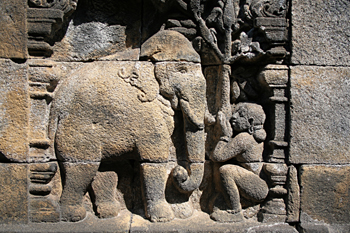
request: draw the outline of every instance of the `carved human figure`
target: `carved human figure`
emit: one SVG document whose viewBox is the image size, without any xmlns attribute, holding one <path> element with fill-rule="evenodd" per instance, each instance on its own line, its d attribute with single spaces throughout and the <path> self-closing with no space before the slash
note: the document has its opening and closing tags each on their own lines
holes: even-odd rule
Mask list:
<svg viewBox="0 0 350 233">
<path fill-rule="evenodd" d="M 117 178 L 114 174 L 106 172 L 97 173 L 101 162 L 123 156 L 127 158 L 138 159 L 141 163 L 142 186 L 146 216 L 152 221 L 168 221 L 174 218 L 174 214 L 170 206 L 165 199 L 165 188 L 168 177 L 167 166 L 173 123 L 169 117 L 170 107 L 160 93 L 171 100 L 173 108 L 179 108 L 186 119 L 184 127 L 191 170 L 190 176 L 186 171 L 177 184 L 186 191 L 190 191 L 198 187 L 202 179 L 204 167 L 204 123 L 206 87 L 205 80 L 199 63 L 187 62 L 191 60 L 200 61 L 199 57 L 185 37 L 176 35 L 171 32 L 168 42 L 180 43 L 183 49 L 177 57 L 181 62 L 162 63 L 156 66 L 166 68 L 167 72 L 163 75 L 155 75 L 154 65 L 149 62 L 120 63 L 116 62 L 95 62 L 86 65 L 71 75 L 58 87 L 51 109 L 49 132 L 49 137 L 54 143 L 56 155 L 62 166 L 63 176 L 63 190 L 60 201 L 62 221 L 79 221 L 85 217 L 86 211 L 82 205 L 82 200 L 87 188 L 90 184 L 95 189 L 97 210 L 100 217 L 110 217 L 118 215 L 119 205 L 114 198 L 113 191 L 117 186 Z M 159 51 L 161 44 L 154 43 L 158 49 L 157 55 L 162 55 Z M 165 51 L 171 46 L 164 46 Z M 177 55 L 170 54 L 170 59 Z M 176 169 L 182 172 L 183 167 Z M 102 199 L 97 195 L 103 195 Z"/>
<path fill-rule="evenodd" d="M 241 197 L 243 197 L 247 200 L 254 203 L 259 203 L 265 199 L 269 190 L 265 181 L 259 177 L 259 172 L 261 171 L 262 163 L 263 142 L 267 136 L 263 126 L 265 119 L 265 114 L 261 106 L 253 103 L 238 103 L 234 109 L 231 119 L 231 129 L 230 123 L 226 118 L 222 112 L 218 112 L 218 122 L 222 129 L 223 134 L 210 157 L 213 162 L 225 162 L 231 159 L 235 159 L 235 164 L 220 164 L 217 166 L 218 170 L 214 175 L 219 183 L 216 186 L 217 191 L 222 194 L 229 208 L 224 211 L 214 206 L 211 215 L 212 219 L 223 222 L 238 222 L 244 220 L 242 212 Z M 232 128 L 238 133 L 232 137 Z"/>
</svg>

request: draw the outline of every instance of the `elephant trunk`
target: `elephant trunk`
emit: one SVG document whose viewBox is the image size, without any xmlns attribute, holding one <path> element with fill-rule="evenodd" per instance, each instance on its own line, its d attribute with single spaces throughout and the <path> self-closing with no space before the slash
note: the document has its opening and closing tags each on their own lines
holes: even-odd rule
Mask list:
<svg viewBox="0 0 350 233">
<path fill-rule="evenodd" d="M 190 192 L 194 190 L 200 186 L 203 176 L 204 172 L 205 150 L 204 120 L 204 112 L 200 111 L 202 116 L 196 119 L 201 119 L 200 121 L 196 121 L 197 124 L 194 124 L 193 120 L 189 119 L 191 116 L 184 116 L 184 123 L 186 142 L 187 150 L 189 165 L 188 170 L 181 166 L 177 166 L 173 171 L 173 175 L 175 183 L 175 185 L 180 192 Z M 183 110 L 184 115 L 187 113 Z"/>
<path fill-rule="evenodd" d="M 204 163 L 191 163 L 190 168 L 191 174 L 189 175 L 187 170 L 181 166 L 176 166 L 174 170 L 173 171 L 173 176 L 175 181 L 175 185 L 179 191 L 185 193 L 190 192 L 194 190 L 200 186 L 204 172 Z"/>
</svg>

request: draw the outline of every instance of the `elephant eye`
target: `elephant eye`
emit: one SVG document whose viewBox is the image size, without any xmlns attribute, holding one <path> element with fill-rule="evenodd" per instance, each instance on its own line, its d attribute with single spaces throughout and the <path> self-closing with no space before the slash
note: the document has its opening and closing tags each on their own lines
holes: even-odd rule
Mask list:
<svg viewBox="0 0 350 233">
<path fill-rule="evenodd" d="M 179 66 L 178 71 L 182 73 L 186 73 L 187 72 L 187 68 L 185 67 L 180 67 Z"/>
</svg>

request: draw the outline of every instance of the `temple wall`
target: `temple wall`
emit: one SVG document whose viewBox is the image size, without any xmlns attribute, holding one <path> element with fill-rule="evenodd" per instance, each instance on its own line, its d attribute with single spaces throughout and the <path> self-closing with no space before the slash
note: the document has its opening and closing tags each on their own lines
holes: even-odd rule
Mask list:
<svg viewBox="0 0 350 233">
<path fill-rule="evenodd" d="M 350 26 L 350 4 L 347 0 L 223 1 L 170 1 L 54 0 L 0 1 L 0 165 L 0 232 L 288 232 L 349 232 L 350 185 L 350 117 Z"/>
</svg>

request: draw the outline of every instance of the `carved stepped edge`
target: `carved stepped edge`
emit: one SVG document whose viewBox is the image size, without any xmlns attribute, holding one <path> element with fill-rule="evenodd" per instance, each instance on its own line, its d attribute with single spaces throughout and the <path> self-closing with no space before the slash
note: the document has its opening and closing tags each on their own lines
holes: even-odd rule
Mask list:
<svg viewBox="0 0 350 233">
<path fill-rule="evenodd" d="M 289 100 L 287 90 L 289 77 L 288 73 L 290 69 L 284 65 L 268 65 L 263 69 L 259 75 L 259 81 L 269 88 L 271 93 L 269 99 L 271 106 L 269 114 L 273 123 L 272 122 L 271 128 L 272 130 L 268 144 L 270 151 L 266 159 L 269 163 L 264 164 L 264 170 L 268 177 L 269 181 L 269 194 L 267 200 L 262 204 L 262 208 L 259 214 L 259 220 L 263 222 L 275 222 L 294 221 L 297 217 L 296 211 L 298 211 L 294 203 L 298 204 L 298 191 L 295 190 L 291 193 L 289 189 L 287 191 L 286 186 L 290 187 L 294 187 L 296 178 L 290 171 L 285 163 L 289 144 L 288 139 L 287 116 L 287 111 Z M 282 30 L 277 27 L 278 21 L 276 18 L 270 20 L 275 20 L 276 25 L 271 28 L 271 30 Z M 276 46 L 282 46 L 283 42 L 282 33 L 281 35 L 280 44 L 276 42 Z M 268 29 L 264 31 L 268 34 Z"/>
<path fill-rule="evenodd" d="M 34 56 L 40 56 L 47 57 L 51 56 L 53 52 L 48 40 L 50 36 L 56 32 L 53 30 L 54 26 L 57 28 L 61 27 L 65 17 L 67 17 L 76 9 L 78 0 L 39 0 L 41 1 L 33 0 L 28 1 L 27 17 L 28 39 L 28 51 L 29 55 Z"/>
<path fill-rule="evenodd" d="M 258 216 L 260 221 L 265 222 L 284 222 L 286 219 L 286 205 L 284 199 L 287 193 L 287 189 L 283 186 L 286 184 L 288 168 L 286 164 L 278 163 L 266 163 L 263 168 L 265 172 L 269 177 L 270 184 L 270 188 L 267 200 L 264 204 Z"/>
<path fill-rule="evenodd" d="M 34 163 L 29 166 L 30 170 L 29 179 L 30 179 L 29 186 L 29 217 L 31 222 L 58 222 L 60 219 L 59 206 L 57 201 L 53 198 L 51 194 L 53 181 L 52 180 L 56 173 L 58 168 L 57 163 L 54 162 L 50 163 Z"/>
<path fill-rule="evenodd" d="M 51 33 L 52 29 L 52 25 L 56 23 L 61 22 L 63 18 L 63 12 L 57 9 L 45 9 L 29 8 L 27 12 L 28 24 L 28 51 L 30 55 L 35 56 L 49 56 L 53 53 L 51 47 L 45 40 Z"/>
<path fill-rule="evenodd" d="M 281 58 L 285 57 L 288 53 L 285 49 L 284 46 L 286 42 L 287 40 L 288 42 L 287 33 L 288 33 L 287 26 L 287 22 L 286 18 L 282 17 L 281 18 L 277 17 L 276 18 L 272 17 L 258 17 L 255 19 L 254 26 L 257 27 L 263 33 L 267 41 L 271 43 L 271 48 L 266 52 L 269 54 L 277 58 Z"/>
<path fill-rule="evenodd" d="M 29 59 L 29 80 L 28 82 L 29 86 L 30 108 L 30 125 L 29 158 L 29 162 L 42 162 L 49 161 L 51 157 L 48 149 L 50 145 L 50 141 L 47 136 L 47 123 L 48 121 L 50 104 L 53 97 L 51 81 L 50 80 L 50 75 L 53 65 L 52 61 L 41 59 Z"/>
<path fill-rule="evenodd" d="M 273 106 L 271 109 L 270 114 L 274 122 L 272 126 L 273 131 L 268 144 L 270 147 L 271 152 L 268 156 L 267 160 L 270 162 L 285 163 L 287 150 L 289 145 L 287 137 L 288 134 L 287 129 L 287 114 L 286 110 L 289 104 L 289 100 L 287 92 L 288 84 L 288 72 L 289 68 L 284 65 L 268 65 L 261 71 L 258 78 L 261 83 L 268 86 L 272 94 L 269 98 L 270 102 Z"/>
</svg>

